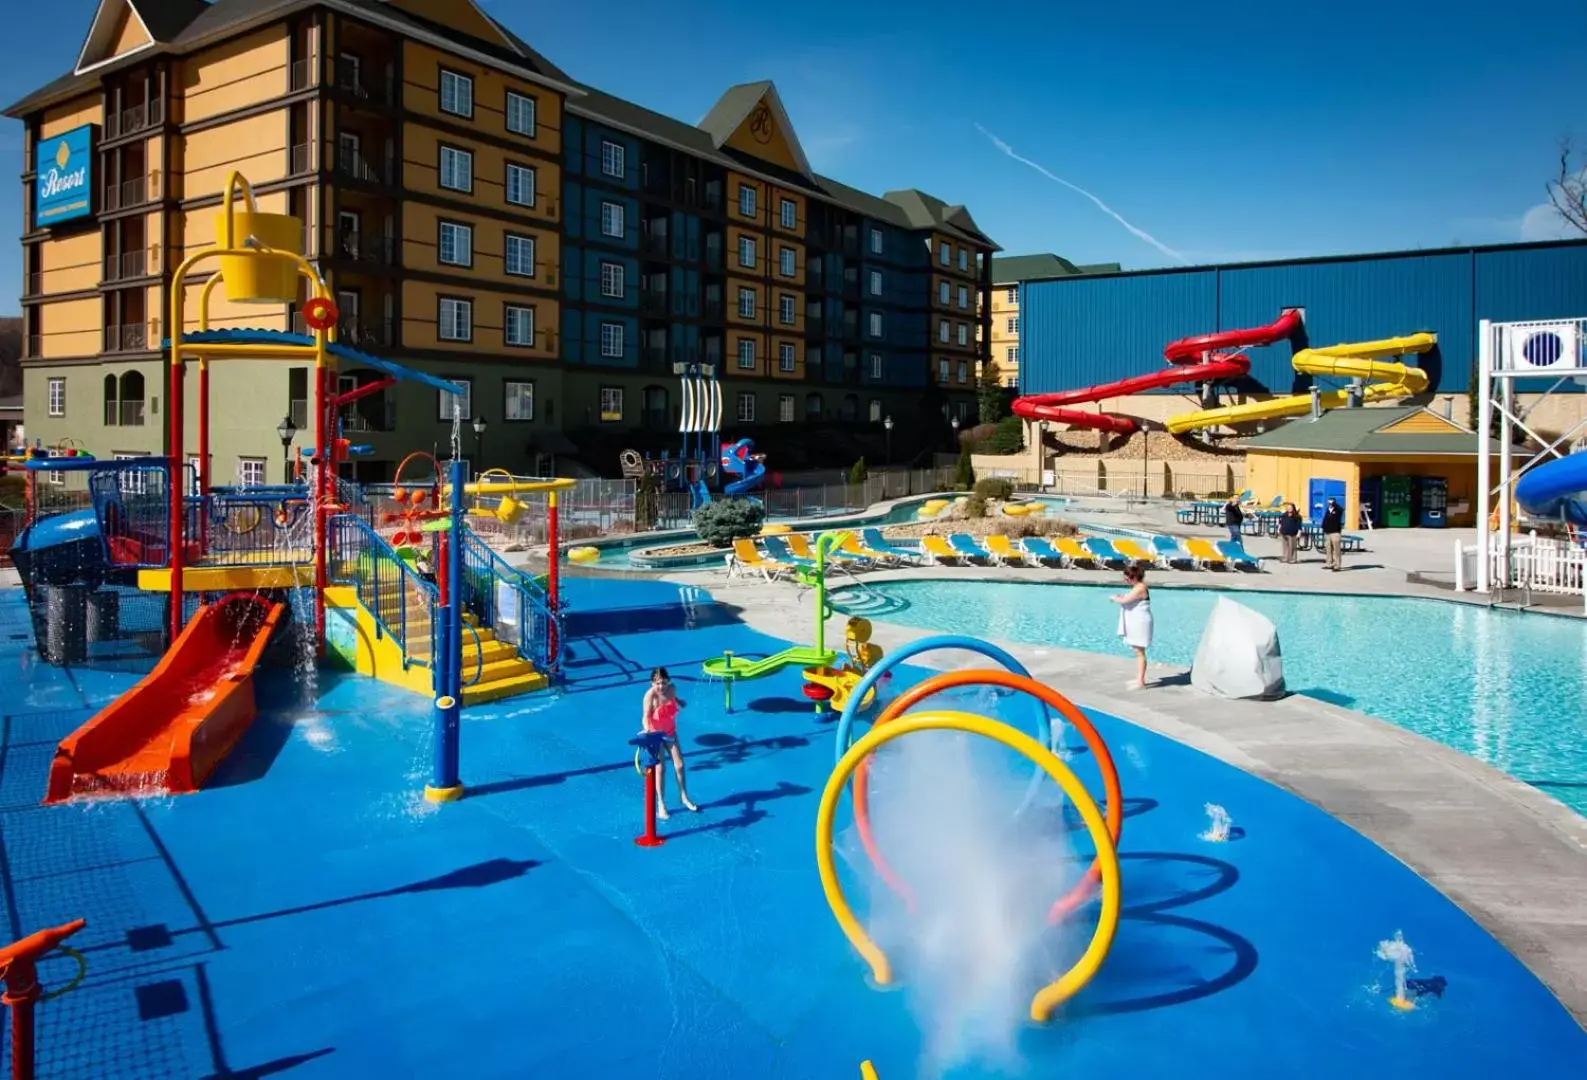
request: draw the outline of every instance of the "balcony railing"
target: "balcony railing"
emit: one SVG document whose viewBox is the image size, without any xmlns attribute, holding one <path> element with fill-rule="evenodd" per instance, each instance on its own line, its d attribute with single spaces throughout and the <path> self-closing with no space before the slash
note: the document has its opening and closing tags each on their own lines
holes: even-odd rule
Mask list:
<svg viewBox="0 0 1587 1080">
<path fill-rule="evenodd" d="M 395 261 L 395 238 L 387 235 L 349 230 L 339 230 L 336 236 L 334 257 L 381 265 L 392 265 Z"/>
<path fill-rule="evenodd" d="M 289 403 L 288 414 L 295 428 L 300 431 L 307 431 L 309 426 L 308 422 L 309 412 L 309 402 L 305 399 L 291 399 Z"/>
<path fill-rule="evenodd" d="M 109 426 L 140 427 L 145 425 L 145 402 L 141 400 L 124 400 L 122 401 L 105 401 L 104 406 L 104 425 Z"/>
<path fill-rule="evenodd" d="M 335 170 L 338 175 L 351 179 L 383 186 L 386 182 L 384 177 L 368 160 L 362 153 L 339 147 L 335 156 Z"/>
<path fill-rule="evenodd" d="M 290 171 L 292 175 L 301 175 L 313 171 L 313 145 L 309 143 L 293 145 L 290 149 Z"/>
<path fill-rule="evenodd" d="M 118 184 L 107 184 L 104 192 L 103 207 L 104 211 L 113 211 L 141 205 L 148 201 L 148 184 L 146 178 L 141 177 Z"/>
<path fill-rule="evenodd" d="M 722 320 L 724 316 L 724 307 L 722 301 L 706 300 L 703 305 L 703 316 L 706 321 L 718 322 Z"/>
<path fill-rule="evenodd" d="M 644 346 L 641 351 L 641 360 L 645 369 L 653 371 L 665 371 L 671 367 L 666 346 Z"/>
<path fill-rule="evenodd" d="M 642 236 L 640 247 L 643 254 L 658 258 L 666 258 L 669 253 L 669 241 L 666 235 L 646 234 Z"/>
<path fill-rule="evenodd" d="M 145 103 L 107 114 L 104 125 L 104 138 L 108 139 L 130 134 L 161 124 L 164 119 L 163 100 L 156 99 Z"/>
<path fill-rule="evenodd" d="M 338 59 L 335 65 L 334 84 L 335 88 L 363 102 L 383 106 L 395 104 L 394 79 L 386 75 L 365 71 L 365 65 L 352 63 L 344 59 Z"/>
<path fill-rule="evenodd" d="M 108 256 L 105 263 L 104 280 L 108 282 L 120 281 L 147 276 L 149 263 L 147 250 L 140 249 L 115 256 Z"/>
<path fill-rule="evenodd" d="M 388 348 L 395 344 L 395 321 L 390 319 L 354 317 L 340 318 L 337 324 L 337 341 L 350 347 L 363 349 Z M 307 325 L 301 313 L 294 313 L 292 320 L 292 333 L 311 337 L 313 332 Z"/>
<path fill-rule="evenodd" d="M 27 356 L 32 359 L 37 359 L 43 357 L 43 340 L 42 335 L 30 335 L 27 340 Z"/>
<path fill-rule="evenodd" d="M 104 350 L 108 352 L 141 351 L 148 348 L 149 335 L 145 323 L 120 325 L 106 325 L 104 332 Z"/>
<path fill-rule="evenodd" d="M 27 275 L 24 295 L 31 297 L 42 295 L 44 291 L 42 273 L 34 273 Z"/>
<path fill-rule="evenodd" d="M 304 90 L 315 84 L 316 79 L 317 61 L 311 58 L 298 60 L 291 63 L 289 70 L 289 81 L 288 88 L 289 92 Z"/>
<path fill-rule="evenodd" d="M 639 307 L 642 314 L 653 316 L 665 316 L 668 312 L 668 299 L 665 291 L 655 291 L 643 290 L 640 296 Z"/>
<path fill-rule="evenodd" d="M 339 418 L 344 433 L 364 433 L 393 431 L 396 426 L 396 414 L 395 401 L 383 393 L 342 408 Z"/>
</svg>

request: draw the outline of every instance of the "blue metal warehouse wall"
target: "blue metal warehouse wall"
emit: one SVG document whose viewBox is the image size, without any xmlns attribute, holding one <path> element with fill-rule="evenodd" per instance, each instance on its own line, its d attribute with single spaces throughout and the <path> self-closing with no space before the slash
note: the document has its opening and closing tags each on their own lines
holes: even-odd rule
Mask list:
<svg viewBox="0 0 1587 1080">
<path fill-rule="evenodd" d="M 1438 333 L 1439 347 L 1419 360 L 1429 370 L 1434 391 L 1465 392 L 1474 356 L 1477 322 L 1587 316 L 1587 242 L 1415 253 L 1022 282 L 1020 300 L 1020 376 L 1022 393 L 1044 393 L 1102 383 L 1141 374 L 1163 365 L 1162 347 L 1179 337 L 1270 323 L 1285 306 L 1306 308 L 1306 341 L 1251 351 L 1253 388 L 1285 393 L 1302 387 L 1288 361 L 1295 348 L 1367 340 L 1428 330 Z"/>
</svg>

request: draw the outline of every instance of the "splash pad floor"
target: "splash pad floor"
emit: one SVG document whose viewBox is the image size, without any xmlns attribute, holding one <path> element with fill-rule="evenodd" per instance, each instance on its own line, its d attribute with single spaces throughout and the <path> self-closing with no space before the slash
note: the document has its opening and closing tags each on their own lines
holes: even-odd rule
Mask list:
<svg viewBox="0 0 1587 1080">
<path fill-rule="evenodd" d="M 909 992 L 877 992 L 825 907 L 811 854 L 815 805 L 832 761 L 832 722 L 813 717 L 793 672 L 738 687 L 736 712 L 723 714 L 718 687 L 696 681 L 702 658 L 785 647 L 738 626 L 729 609 L 673 584 L 580 580 L 570 583 L 572 656 L 567 691 L 468 710 L 464 720 L 465 801 L 436 809 L 419 798 L 431 751 L 425 702 L 365 680 L 322 673 L 311 687 L 278 670 L 260 679 L 261 718 L 206 792 L 190 797 L 38 807 L 54 745 L 137 676 L 53 669 L 36 660 L 19 592 L 0 593 L 0 665 L 9 687 L 0 730 L 0 883 L 8 936 L 83 915 L 87 975 L 80 988 L 39 1006 L 40 1076 L 52 1078 L 415 1075 L 841 1079 L 871 1057 L 884 1080 L 920 1075 L 923 1042 Z M 1263 782 L 1113 717 L 1095 718 L 1119 765 L 1127 805 L 1123 852 L 1125 918 L 1103 972 L 1051 1026 L 1018 1031 L 1019 1070 L 971 1061 L 944 1074 L 956 1078 L 1014 1075 L 1337 1076 L 1416 1068 L 1456 1077 L 1499 1075 L 1520 1060 L 1540 1075 L 1568 1075 L 1587 1054 L 1587 1036 L 1511 954 L 1408 869 L 1321 811 Z M 680 720 L 699 815 L 675 814 L 662 850 L 635 848 L 641 792 L 628 745 L 650 667 L 668 665 L 689 703 Z M 1431 988 L 1410 1014 L 1387 1007 L 1387 971 L 1372 949 L 1402 929 Z M 1208 801 L 1227 807 L 1244 834 L 1223 845 L 1202 841 Z M 65 984 L 76 965 L 60 956 L 43 965 L 46 986 Z M 1082 754 L 1073 765 L 1093 791 L 1100 787 Z M 925 675 L 900 668 L 900 684 Z"/>
</svg>

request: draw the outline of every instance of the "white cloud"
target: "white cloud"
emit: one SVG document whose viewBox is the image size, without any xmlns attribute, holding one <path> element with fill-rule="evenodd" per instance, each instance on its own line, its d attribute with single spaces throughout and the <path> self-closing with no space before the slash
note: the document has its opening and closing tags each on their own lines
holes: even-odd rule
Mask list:
<svg viewBox="0 0 1587 1080">
<path fill-rule="evenodd" d="M 1528 210 L 1519 220 L 1519 233 L 1521 241 L 1540 241 L 1577 238 L 1579 235 L 1552 204 L 1543 203 Z"/>
</svg>

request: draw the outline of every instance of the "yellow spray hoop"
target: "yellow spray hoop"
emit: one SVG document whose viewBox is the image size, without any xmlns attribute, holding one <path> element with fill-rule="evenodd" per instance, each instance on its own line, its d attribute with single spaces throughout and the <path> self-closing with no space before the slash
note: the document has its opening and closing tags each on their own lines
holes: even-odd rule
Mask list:
<svg viewBox="0 0 1587 1080">
<path fill-rule="evenodd" d="M 1086 951 L 1066 973 L 1034 994 L 1029 1013 L 1033 1022 L 1044 1023 L 1058 1005 L 1069 999 L 1093 978 L 1110 951 L 1121 913 L 1121 877 L 1118 857 L 1100 809 L 1077 777 L 1053 754 L 1029 736 L 1001 722 L 971 713 L 945 711 L 907 714 L 886 725 L 875 727 L 850 747 L 831 774 L 822 795 L 816 825 L 816 856 L 823 890 L 842 931 L 870 967 L 875 982 L 883 986 L 893 981 L 890 961 L 863 929 L 848 903 L 837 876 L 832 833 L 837 805 L 859 763 L 889 741 L 916 731 L 953 730 L 986 737 L 1016 751 L 1043 769 L 1056 782 L 1078 811 L 1094 843 L 1101 872 L 1101 906 L 1097 925 Z"/>
</svg>

